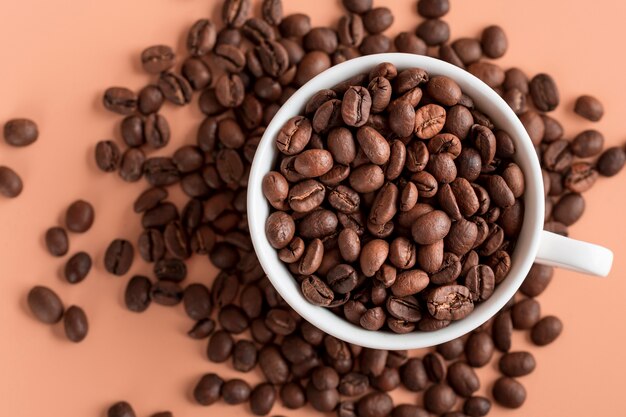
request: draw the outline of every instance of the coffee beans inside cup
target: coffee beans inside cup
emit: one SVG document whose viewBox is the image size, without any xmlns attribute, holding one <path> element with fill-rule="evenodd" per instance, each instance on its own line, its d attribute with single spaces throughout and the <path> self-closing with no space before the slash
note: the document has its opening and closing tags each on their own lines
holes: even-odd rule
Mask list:
<svg viewBox="0 0 626 417">
<path fill-rule="evenodd" d="M 392 63 L 380 63 L 367 74 L 355 77 L 332 89 L 320 91 L 311 98 L 304 113 L 287 121 L 276 137 L 276 145 L 281 154 L 275 170 L 268 173 L 263 181 L 263 193 L 275 211 L 266 220 L 267 238 L 300 283 L 304 298 L 316 305 L 331 308 L 351 322 L 370 330 L 386 329 L 398 333 L 439 329 L 465 317 L 473 311 L 474 305 L 490 298 L 498 284 L 505 279 L 511 264 L 510 257 L 522 224 L 523 212 L 524 174 L 514 161 L 515 149 L 497 156 L 497 149 L 513 144 L 508 133 L 493 126 L 488 117 L 472 106 L 455 81 L 445 76 L 432 76 L 420 68 L 397 69 Z"/>
</svg>

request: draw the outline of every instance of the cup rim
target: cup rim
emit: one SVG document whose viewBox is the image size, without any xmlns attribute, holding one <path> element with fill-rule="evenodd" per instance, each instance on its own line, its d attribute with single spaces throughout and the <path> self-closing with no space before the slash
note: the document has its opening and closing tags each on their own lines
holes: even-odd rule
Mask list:
<svg viewBox="0 0 626 417">
<path fill-rule="evenodd" d="M 494 90 L 472 74 L 447 62 L 426 56 L 402 53 L 384 53 L 355 58 L 329 68 L 304 84 L 283 104 L 267 127 L 259 144 L 252 165 L 248 184 L 247 209 L 250 233 L 254 249 L 261 265 L 272 284 L 287 303 L 306 320 L 323 331 L 344 341 L 366 347 L 392 350 L 422 348 L 438 345 L 466 334 L 480 326 L 492 317 L 510 300 L 521 285 L 532 265 L 538 251 L 545 210 L 541 169 L 534 146 L 523 125 L 507 104 Z M 416 331 L 405 334 L 397 334 L 387 331 L 369 331 L 353 324 L 323 307 L 312 305 L 302 296 L 299 285 L 287 268 L 277 257 L 277 252 L 268 242 L 265 232 L 265 222 L 270 212 L 270 207 L 263 194 L 261 186 L 264 175 L 274 168 L 278 152 L 274 144 L 277 133 L 288 119 L 301 113 L 309 98 L 320 90 L 332 87 L 356 75 L 369 72 L 372 67 L 384 62 L 392 62 L 399 70 L 416 67 L 425 69 L 430 75 L 445 75 L 455 80 L 466 94 L 473 99 L 482 112 L 489 116 L 496 126 L 507 131 L 515 143 L 516 153 L 514 159 L 524 174 L 526 186 L 524 196 L 524 217 L 521 231 L 512 257 L 511 270 L 488 300 L 480 304 L 465 318 L 451 323 L 448 327 L 429 332 Z"/>
</svg>

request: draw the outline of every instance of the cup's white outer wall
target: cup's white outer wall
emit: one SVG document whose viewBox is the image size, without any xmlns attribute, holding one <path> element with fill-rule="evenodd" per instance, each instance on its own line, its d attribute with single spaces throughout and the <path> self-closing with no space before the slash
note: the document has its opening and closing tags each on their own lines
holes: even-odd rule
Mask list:
<svg viewBox="0 0 626 417">
<path fill-rule="evenodd" d="M 500 96 L 480 80 L 464 70 L 443 61 L 424 56 L 399 53 L 387 53 L 356 58 L 332 67 L 315 77 L 295 92 L 276 114 L 267 128 L 255 154 L 248 185 L 248 219 L 252 241 L 261 265 L 276 289 L 292 308 L 305 319 L 323 331 L 345 341 L 369 348 L 397 350 L 428 347 L 446 342 L 469 332 L 482 324 L 498 312 L 515 293 L 522 283 L 536 257 L 542 233 L 544 214 L 543 182 L 539 163 L 534 147 L 521 122 Z M 265 232 L 265 222 L 271 210 L 262 193 L 262 177 L 274 168 L 278 153 L 275 144 L 276 135 L 285 122 L 290 118 L 301 113 L 308 99 L 319 90 L 329 88 L 353 76 L 367 72 L 381 62 L 392 62 L 399 70 L 415 67 L 423 68 L 432 75 L 445 75 L 455 80 L 466 94 L 471 97 L 478 108 L 490 117 L 496 126 L 507 131 L 513 139 L 516 147 L 515 161 L 519 164 L 525 176 L 526 188 L 524 195 L 525 212 L 523 226 L 512 259 L 512 267 L 506 279 L 499 285 L 491 298 L 477 306 L 471 314 L 445 328 L 431 332 L 413 332 L 402 335 L 384 331 L 372 332 L 354 325 L 324 308 L 312 305 L 302 296 L 299 286 L 268 241 Z"/>
</svg>

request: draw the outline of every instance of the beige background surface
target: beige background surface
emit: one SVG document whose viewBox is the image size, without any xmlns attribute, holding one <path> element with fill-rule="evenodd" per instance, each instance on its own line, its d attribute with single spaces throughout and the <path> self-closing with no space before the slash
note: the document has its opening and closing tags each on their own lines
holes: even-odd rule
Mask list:
<svg viewBox="0 0 626 417">
<path fill-rule="evenodd" d="M 138 218 L 131 213 L 132 200 L 145 184 L 126 185 L 115 175 L 99 174 L 92 159 L 94 145 L 98 139 L 117 137 L 118 118 L 104 111 L 99 103 L 103 89 L 113 84 L 137 89 L 150 79 L 140 69 L 138 55 L 144 47 L 161 42 L 182 48 L 187 27 L 200 17 L 216 16 L 216 0 L 132 0 L 83 1 L 7 0 L 0 2 L 0 124 L 11 117 L 26 116 L 38 121 L 41 139 L 28 149 L 14 149 L 0 142 L 0 163 L 12 166 L 24 178 L 25 190 L 18 199 L 0 202 L 0 415 L 17 417 L 52 416 L 103 416 L 107 405 L 122 398 L 131 402 L 140 416 L 168 408 L 177 416 L 232 415 L 247 413 L 246 408 L 217 405 L 207 410 L 190 402 L 190 391 L 202 372 L 217 371 L 227 378 L 236 375 L 230 367 L 210 364 L 204 354 L 206 343 L 191 340 L 184 335 L 190 323 L 180 308 L 174 310 L 154 305 L 146 314 L 131 314 L 124 309 L 122 299 L 125 280 L 104 273 L 101 259 L 107 243 L 118 236 L 135 240 L 139 229 Z M 534 348 L 519 334 L 514 349 L 532 349 L 539 363 L 535 373 L 522 379 L 529 393 L 524 409 L 512 412 L 497 407 L 491 415 L 558 416 L 623 415 L 622 401 L 626 363 L 624 352 L 626 272 L 625 175 L 600 182 L 590 191 L 585 218 L 571 230 L 574 236 L 606 245 L 617 253 L 613 271 L 609 279 L 597 279 L 560 271 L 541 300 L 544 313 L 559 314 L 566 326 L 560 341 L 546 348 Z M 591 125 L 571 115 L 573 100 L 580 93 L 591 93 L 603 99 L 608 113 L 597 127 L 605 133 L 609 144 L 624 144 L 624 98 L 626 94 L 626 60 L 623 55 L 623 42 L 626 37 L 626 3 L 613 0 L 542 1 L 453 0 L 450 16 L 453 37 L 476 35 L 486 24 L 497 23 L 505 27 L 511 46 L 503 62 L 518 65 L 532 74 L 543 70 L 554 75 L 562 91 L 562 106 L 556 114 L 563 117 L 569 137 Z M 42 239 L 44 229 L 60 222 L 65 207 L 76 198 L 84 198 L 96 205 L 96 225 L 86 235 L 71 235 L 71 253 L 84 249 L 94 257 L 95 267 L 83 284 L 71 287 L 59 277 L 63 262 L 46 255 Z M 62 338 L 62 326 L 50 328 L 35 321 L 25 308 L 25 294 L 35 283 L 50 286 L 61 295 L 66 304 L 82 305 L 90 318 L 91 332 L 83 344 L 75 345 Z M 314 24 L 334 23 L 341 12 L 338 0 L 284 1 L 286 12 L 303 11 L 312 14 Z M 193 140 L 201 114 L 196 110 L 166 107 L 173 132 L 172 146 Z M 415 28 L 419 20 L 415 12 L 415 0 L 385 1 L 397 17 L 390 34 Z M 191 279 L 206 282 L 212 276 L 208 260 L 197 260 L 190 272 Z M 496 374 L 490 366 L 479 373 L 486 376 L 481 390 L 489 389 Z M 293 413 L 276 406 L 274 412 L 296 417 L 314 414 L 309 407 Z M 136 261 L 131 272 L 146 270 L 146 264 Z M 414 402 L 414 397 L 405 393 L 401 399 Z"/>
</svg>

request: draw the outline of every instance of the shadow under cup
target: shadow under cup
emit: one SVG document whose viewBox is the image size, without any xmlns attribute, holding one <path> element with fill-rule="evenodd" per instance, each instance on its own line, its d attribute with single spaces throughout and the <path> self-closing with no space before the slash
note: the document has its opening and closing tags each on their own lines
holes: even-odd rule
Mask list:
<svg viewBox="0 0 626 417">
<path fill-rule="evenodd" d="M 392 350 L 430 347 L 454 339 L 475 329 L 497 313 L 517 291 L 527 274 L 537 254 L 544 217 L 544 205 L 543 184 L 540 165 L 533 145 L 521 122 L 501 97 L 487 85 L 469 73 L 449 63 L 425 56 L 399 53 L 387 53 L 356 58 L 330 68 L 312 79 L 293 94 L 277 113 L 267 128 L 257 150 L 251 169 L 248 190 L 248 214 L 250 231 L 253 244 L 260 262 L 269 279 L 288 304 L 305 319 L 323 331 L 345 341 L 366 347 Z M 398 334 L 387 331 L 369 331 L 351 323 L 327 309 L 310 304 L 301 294 L 300 287 L 285 265 L 278 259 L 277 252 L 269 243 L 265 234 L 265 222 L 270 213 L 270 206 L 263 195 L 261 184 L 265 174 L 274 169 L 278 156 L 274 142 L 279 130 L 289 118 L 301 114 L 309 98 L 320 90 L 330 88 L 353 76 L 367 72 L 381 62 L 391 62 L 400 70 L 417 67 L 425 69 L 431 75 L 443 75 L 453 79 L 458 83 L 464 93 L 472 98 L 477 108 L 488 116 L 497 128 L 507 131 L 514 141 L 516 153 L 513 159 L 522 169 L 525 179 L 525 190 L 523 198 L 525 207 L 522 228 L 512 255 L 512 265 L 508 275 L 497 287 L 489 299 L 477 305 L 472 313 L 442 329 L 430 332 L 415 331 L 407 334 Z"/>
</svg>

